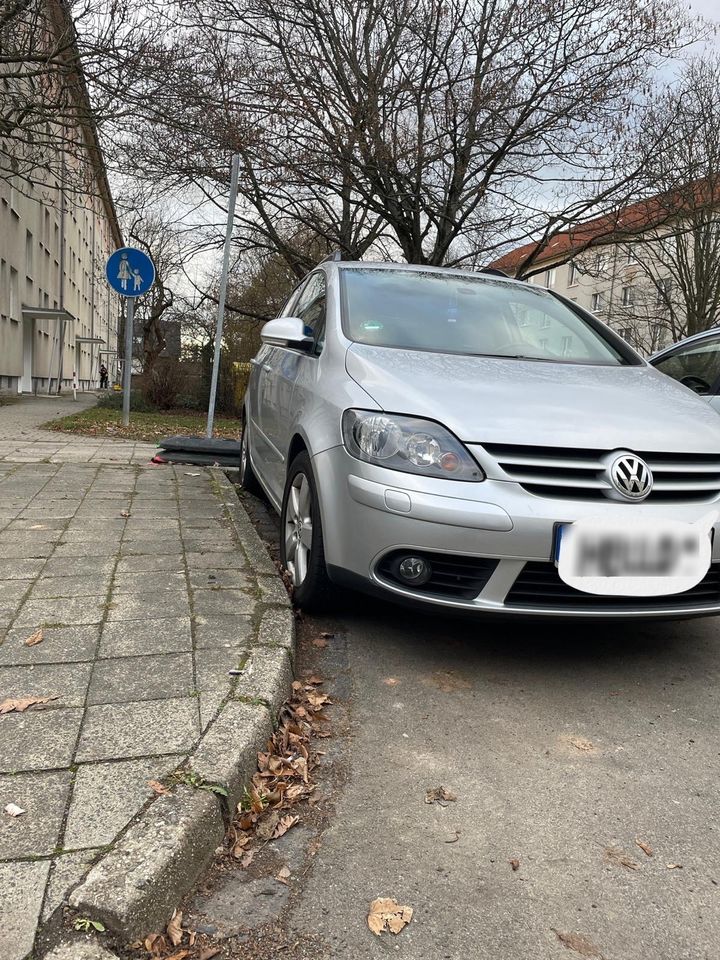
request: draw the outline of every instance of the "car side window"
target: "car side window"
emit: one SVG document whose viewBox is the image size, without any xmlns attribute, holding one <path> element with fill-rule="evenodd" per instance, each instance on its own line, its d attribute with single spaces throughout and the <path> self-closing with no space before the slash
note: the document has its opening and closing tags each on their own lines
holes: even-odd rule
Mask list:
<svg viewBox="0 0 720 960">
<path fill-rule="evenodd" d="M 314 353 L 321 353 L 325 332 L 326 298 L 326 287 L 325 276 L 321 271 L 311 274 L 293 308 L 293 314 L 303 320 L 308 334 L 314 337 Z"/>
<path fill-rule="evenodd" d="M 294 310 L 299 298 L 307 285 L 308 280 L 304 280 L 293 291 L 288 299 L 279 316 L 287 317 L 296 316 Z"/>
<path fill-rule="evenodd" d="M 714 383 L 720 376 L 720 337 L 692 344 L 678 350 L 654 364 L 658 370 L 692 389 L 698 394 L 706 395 L 711 393 Z"/>
</svg>

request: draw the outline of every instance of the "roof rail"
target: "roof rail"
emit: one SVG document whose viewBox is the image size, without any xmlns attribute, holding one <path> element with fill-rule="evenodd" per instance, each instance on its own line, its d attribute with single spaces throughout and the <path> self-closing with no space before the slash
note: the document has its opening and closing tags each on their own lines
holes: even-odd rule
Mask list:
<svg viewBox="0 0 720 960">
<path fill-rule="evenodd" d="M 343 258 L 341 250 L 335 250 L 322 259 L 319 263 L 332 262 L 340 262 Z"/>
</svg>

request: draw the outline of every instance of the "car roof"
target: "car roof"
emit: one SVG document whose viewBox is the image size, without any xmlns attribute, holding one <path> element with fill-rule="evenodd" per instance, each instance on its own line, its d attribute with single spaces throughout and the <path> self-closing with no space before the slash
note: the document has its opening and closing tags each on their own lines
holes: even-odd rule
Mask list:
<svg viewBox="0 0 720 960">
<path fill-rule="evenodd" d="M 335 268 L 343 270 L 348 270 L 356 269 L 398 271 L 416 273 L 429 273 L 448 274 L 466 278 L 468 277 L 495 280 L 512 284 L 524 284 L 524 282 L 507 276 L 493 268 L 465 269 L 461 268 L 399 262 L 375 261 L 326 261 L 321 264 L 326 268 Z"/>
<path fill-rule="evenodd" d="M 664 356 L 686 345 L 701 341 L 707 338 L 720 335 L 720 325 L 716 325 L 705 330 L 686 338 L 680 340 L 675 343 L 656 352 L 648 358 L 651 363 Z"/>
</svg>

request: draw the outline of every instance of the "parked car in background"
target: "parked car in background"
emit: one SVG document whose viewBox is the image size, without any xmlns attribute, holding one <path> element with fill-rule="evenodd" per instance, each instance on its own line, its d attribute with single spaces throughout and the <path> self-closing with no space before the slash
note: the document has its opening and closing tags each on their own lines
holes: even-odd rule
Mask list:
<svg viewBox="0 0 720 960">
<path fill-rule="evenodd" d="M 592 314 L 554 292 L 495 275 L 421 266 L 329 261 L 316 267 L 293 292 L 280 317 L 265 324 L 245 400 L 240 482 L 249 490 L 261 488 L 281 515 L 281 555 L 301 607 L 320 609 L 338 583 L 414 603 L 505 615 L 601 618 L 688 616 L 720 612 L 720 540 L 713 537 L 720 499 L 720 420 L 705 402 L 652 367 Z"/>
<path fill-rule="evenodd" d="M 693 390 L 720 413 L 720 327 L 715 327 L 683 340 L 653 355 L 649 361 L 655 368 Z"/>
</svg>

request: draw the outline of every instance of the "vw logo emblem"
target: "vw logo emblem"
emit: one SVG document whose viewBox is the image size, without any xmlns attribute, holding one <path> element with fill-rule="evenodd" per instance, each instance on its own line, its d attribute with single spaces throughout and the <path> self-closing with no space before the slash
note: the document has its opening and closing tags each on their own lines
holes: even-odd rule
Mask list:
<svg viewBox="0 0 720 960">
<path fill-rule="evenodd" d="M 636 455 L 624 454 L 615 459 L 611 465 L 609 471 L 610 481 L 617 492 L 627 499 L 638 501 L 645 499 L 651 492 L 653 484 L 652 474 L 647 464 Z"/>
</svg>

